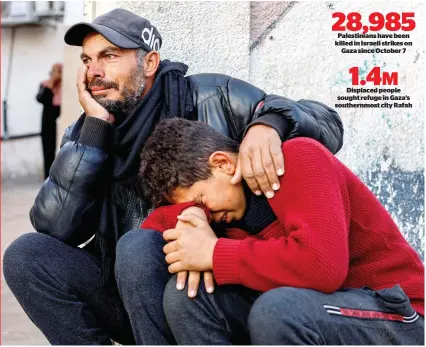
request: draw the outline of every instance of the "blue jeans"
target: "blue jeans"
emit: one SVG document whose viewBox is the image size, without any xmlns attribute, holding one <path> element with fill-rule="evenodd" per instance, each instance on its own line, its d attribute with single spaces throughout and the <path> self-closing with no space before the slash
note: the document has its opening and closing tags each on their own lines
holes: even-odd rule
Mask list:
<svg viewBox="0 0 426 347">
<path fill-rule="evenodd" d="M 151 230 L 135 230 L 125 234 L 118 242 L 115 272 L 117 288 L 102 289 L 99 261 L 85 250 L 70 247 L 51 237 L 37 233 L 26 234 L 14 241 L 5 252 L 3 263 L 4 275 L 10 288 L 30 318 L 46 336 L 50 343 L 64 345 L 111 344 L 111 339 L 122 344 L 148 344 L 152 345 L 181 344 L 294 344 L 424 344 L 424 318 L 416 315 L 407 298 L 399 287 L 378 291 L 366 289 L 352 289 L 339 291 L 329 295 L 311 290 L 286 287 L 274 289 L 261 295 L 257 292 L 241 286 L 217 286 L 213 294 L 207 293 L 202 282 L 195 299 L 189 299 L 186 291 L 176 291 L 176 275 L 170 278 L 162 249 L 165 244 L 161 234 Z M 406 322 L 361 318 L 336 314 L 340 308 L 385 312 L 407 317 Z"/>
<path fill-rule="evenodd" d="M 222 345 L 240 342 L 246 344 L 251 343 L 255 345 L 365 345 L 369 344 L 388 345 L 394 344 L 413 345 L 424 345 L 424 318 L 415 312 L 405 294 L 399 286 L 379 291 L 374 291 L 367 288 L 342 290 L 329 294 L 307 289 L 284 287 L 271 290 L 257 297 L 248 295 L 246 290 L 240 293 L 235 289 L 239 286 L 222 286 L 217 288 L 213 294 L 206 294 L 200 289 L 195 299 L 188 299 L 183 293 L 173 290 L 174 283 L 169 282 L 164 295 L 164 310 L 170 327 L 178 344 L 193 345 Z M 236 326 L 235 321 L 241 322 L 239 331 L 231 328 Z M 395 317 L 405 321 L 394 321 Z"/>
<path fill-rule="evenodd" d="M 207 293 L 203 281 L 201 281 L 196 297 L 193 299 L 188 298 L 186 291 L 180 291 L 176 290 L 176 276 L 173 276 L 167 284 L 164 294 L 163 305 L 165 314 L 170 327 L 178 344 L 183 345 L 250 345 L 250 336 L 249 327 L 247 321 L 252 305 L 259 296 L 259 292 L 247 288 L 239 285 L 229 285 L 217 286 L 212 294 Z"/>
<path fill-rule="evenodd" d="M 9 246 L 4 255 L 3 266 L 6 281 L 15 296 L 31 320 L 44 334 L 51 344 L 70 345 L 111 345 L 111 339 L 122 344 L 136 344 L 164 345 L 175 343 L 168 326 L 162 308 L 163 292 L 169 278 L 162 248 L 165 243 L 160 233 L 149 230 L 134 230 L 125 234 L 118 242 L 115 269 L 117 287 L 105 289 L 101 287 L 100 261 L 83 249 L 71 247 L 49 236 L 38 233 L 25 234 L 16 240 Z"/>
</svg>

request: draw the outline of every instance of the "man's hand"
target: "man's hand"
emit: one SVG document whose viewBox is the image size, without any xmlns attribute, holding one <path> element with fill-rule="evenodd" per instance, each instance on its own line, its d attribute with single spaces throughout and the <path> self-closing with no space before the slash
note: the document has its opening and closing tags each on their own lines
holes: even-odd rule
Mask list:
<svg viewBox="0 0 426 347">
<path fill-rule="evenodd" d="M 197 271 L 189 271 L 188 286 L 188 297 L 192 298 L 196 297 L 200 281 L 201 273 Z M 214 277 L 212 271 L 203 272 L 203 275 L 206 291 L 211 294 L 214 290 Z M 182 271 L 177 274 L 177 290 L 184 290 L 185 286 L 188 275 L 188 271 Z"/>
<path fill-rule="evenodd" d="M 189 214 L 178 216 L 179 220 L 191 223 L 193 227 L 169 229 L 163 233 L 163 238 L 170 242 L 162 248 L 166 255 L 166 262 L 171 265 L 168 268 L 170 273 L 176 273 L 182 271 L 208 271 L 212 270 L 213 255 L 213 251 L 217 241 L 217 238 L 207 221 L 195 215 Z"/>
<path fill-rule="evenodd" d="M 115 120 L 114 116 L 111 114 L 94 99 L 87 89 L 86 83 L 87 67 L 84 63 L 78 70 L 77 77 L 77 86 L 79 101 L 83 109 L 87 116 L 99 118 L 113 124 Z"/>
<path fill-rule="evenodd" d="M 252 191 L 257 195 L 265 194 L 269 198 L 274 197 L 274 190 L 278 190 L 280 186 L 278 176 L 284 175 L 284 158 L 281 148 L 282 142 L 277 132 L 273 128 L 261 124 L 250 127 L 240 147 L 237 169 L 235 174 L 230 183 L 236 184 L 240 182 L 243 177 Z"/>
</svg>

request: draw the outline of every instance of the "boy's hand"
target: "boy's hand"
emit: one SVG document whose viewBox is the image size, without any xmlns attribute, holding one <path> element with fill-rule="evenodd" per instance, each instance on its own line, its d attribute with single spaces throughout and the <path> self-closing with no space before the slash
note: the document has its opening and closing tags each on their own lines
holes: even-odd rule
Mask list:
<svg viewBox="0 0 426 347">
<path fill-rule="evenodd" d="M 177 274 L 177 289 L 182 291 L 185 287 L 187 279 L 188 277 L 188 296 L 193 299 L 197 294 L 201 276 L 201 273 L 197 271 L 190 271 L 188 276 L 188 271 L 182 271 Z M 196 206 L 192 206 L 182 211 L 182 215 L 191 214 L 195 215 L 206 221 L 207 219 L 205 212 L 201 208 Z M 210 293 L 214 292 L 214 284 L 213 273 L 209 271 L 203 273 L 204 280 L 206 291 Z M 184 221 L 178 221 L 175 228 L 189 227 L 193 224 Z"/>
<path fill-rule="evenodd" d="M 114 116 L 111 114 L 102 106 L 94 99 L 87 89 L 86 80 L 87 71 L 87 67 L 84 63 L 79 69 L 77 75 L 77 79 L 76 83 L 79 97 L 79 101 L 86 115 L 89 116 L 99 118 L 113 124 L 115 120 Z"/>
<path fill-rule="evenodd" d="M 240 182 L 243 177 L 252 191 L 257 195 L 265 194 L 270 199 L 274 196 L 274 191 L 279 189 L 279 176 L 284 175 L 284 158 L 281 148 L 282 142 L 276 130 L 268 126 L 259 124 L 251 127 L 248 131 L 240 147 L 237 169 L 235 174 L 230 183 L 236 184 Z"/>
<path fill-rule="evenodd" d="M 197 271 L 190 271 L 188 281 L 188 297 L 192 298 L 196 297 L 198 290 L 199 285 L 201 276 L 201 273 Z M 214 277 L 212 271 L 203 272 L 204 282 L 207 293 L 212 293 L 214 290 Z M 177 274 L 177 290 L 184 290 L 188 274 L 188 271 L 182 271 Z"/>
<path fill-rule="evenodd" d="M 163 238 L 170 242 L 162 248 L 166 256 L 166 262 L 171 265 L 168 267 L 170 273 L 177 273 L 181 271 L 208 271 L 212 270 L 213 256 L 213 251 L 217 241 L 218 240 L 214 232 L 206 220 L 196 215 L 189 214 L 178 216 L 179 220 L 191 223 L 194 227 L 178 228 L 166 230 L 163 234 Z"/>
</svg>

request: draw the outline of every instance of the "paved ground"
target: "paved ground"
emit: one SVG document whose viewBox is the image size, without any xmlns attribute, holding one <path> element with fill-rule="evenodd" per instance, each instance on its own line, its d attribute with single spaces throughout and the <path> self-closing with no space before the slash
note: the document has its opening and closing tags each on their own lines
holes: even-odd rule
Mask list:
<svg viewBox="0 0 426 347">
<path fill-rule="evenodd" d="M 5 182 L 1 188 L 2 197 L 1 206 L 1 250 L 3 255 L 4 251 L 12 241 L 22 234 L 33 230 L 29 220 L 28 213 L 36 195 L 42 183 L 34 180 L 29 182 Z M 42 334 L 29 319 L 24 312 L 5 283 L 2 272 L 2 296 L 1 318 L 2 345 L 48 345 L 49 343 Z"/>
</svg>

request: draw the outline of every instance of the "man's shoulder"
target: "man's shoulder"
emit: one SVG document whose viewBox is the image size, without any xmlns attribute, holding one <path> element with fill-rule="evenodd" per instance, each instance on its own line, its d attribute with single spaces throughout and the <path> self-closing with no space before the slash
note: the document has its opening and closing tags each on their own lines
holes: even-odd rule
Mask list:
<svg viewBox="0 0 426 347">
<path fill-rule="evenodd" d="M 215 73 L 201 73 L 187 76 L 186 78 L 192 88 L 213 87 L 226 87 L 229 81 L 232 77 L 227 75 Z"/>
<path fill-rule="evenodd" d="M 232 95 L 234 98 L 247 100 L 248 99 L 252 99 L 256 100 L 256 104 L 265 95 L 264 91 L 243 80 L 223 74 L 213 73 L 203 73 L 188 76 L 186 77 L 188 82 L 189 87 L 193 94 L 198 99 L 205 100 L 215 95 L 219 95 L 223 93 L 227 95 Z"/>
</svg>

